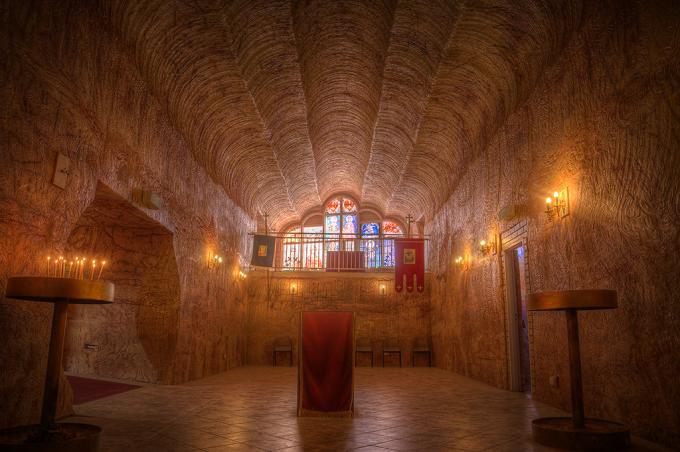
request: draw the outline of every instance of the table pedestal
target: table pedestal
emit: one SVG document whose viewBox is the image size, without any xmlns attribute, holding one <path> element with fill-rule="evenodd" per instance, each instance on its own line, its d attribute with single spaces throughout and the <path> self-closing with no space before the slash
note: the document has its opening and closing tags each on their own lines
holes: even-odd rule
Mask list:
<svg viewBox="0 0 680 452">
<path fill-rule="evenodd" d="M 562 417 L 539 418 L 532 421 L 532 432 L 534 440 L 541 444 L 552 447 L 574 450 L 615 451 L 630 447 L 630 431 L 625 425 L 605 420 L 585 418 L 584 412 L 578 319 L 578 310 L 608 309 L 617 308 L 616 292 L 607 290 L 583 290 L 579 291 L 545 292 L 529 295 L 528 310 L 538 311 L 540 310 L 565 311 L 567 323 L 572 413 L 572 418 Z"/>
<path fill-rule="evenodd" d="M 69 303 L 80 304 L 107 304 L 112 302 L 114 297 L 114 286 L 111 282 L 49 277 L 15 277 L 7 279 L 6 298 L 35 302 L 48 302 L 54 305 L 40 424 L 17 427 L 0 431 L 0 451 L 25 451 L 60 452 L 67 451 L 89 452 L 97 450 L 99 435 L 102 429 L 97 426 L 75 423 L 55 423 L 58 401 L 59 383 L 62 363 L 68 307 Z"/>
</svg>

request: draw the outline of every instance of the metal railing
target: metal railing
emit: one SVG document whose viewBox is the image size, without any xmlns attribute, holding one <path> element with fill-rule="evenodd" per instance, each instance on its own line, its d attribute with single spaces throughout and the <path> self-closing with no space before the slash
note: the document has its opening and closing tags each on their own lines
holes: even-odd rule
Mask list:
<svg viewBox="0 0 680 452">
<path fill-rule="evenodd" d="M 276 246 L 277 252 L 274 262 L 274 269 L 284 271 L 391 271 L 394 267 L 394 239 L 401 236 L 388 235 L 361 237 L 355 237 L 344 234 L 298 233 L 276 234 Z M 425 239 L 425 261 L 427 266 L 427 239 Z"/>
</svg>

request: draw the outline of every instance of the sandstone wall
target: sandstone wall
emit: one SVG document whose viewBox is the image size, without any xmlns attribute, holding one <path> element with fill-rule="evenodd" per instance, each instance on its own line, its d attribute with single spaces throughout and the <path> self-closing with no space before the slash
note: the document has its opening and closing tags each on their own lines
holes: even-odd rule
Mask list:
<svg viewBox="0 0 680 452">
<path fill-rule="evenodd" d="M 352 311 L 356 313 L 355 338 L 369 338 L 374 348 L 374 366 L 382 365 L 382 344 L 384 339 L 396 338 L 402 350 L 402 366 L 410 365 L 413 342 L 416 337 L 430 337 L 429 291 L 394 293 L 394 275 L 390 273 L 380 274 L 359 274 L 343 273 L 337 274 L 302 272 L 272 272 L 268 278 L 264 272 L 251 272 L 248 277 L 248 363 L 256 365 L 272 365 L 273 340 L 277 337 L 287 336 L 293 340 L 293 364 L 297 364 L 300 312 L 311 310 Z M 385 365 L 398 365 L 398 355 L 388 355 Z M 359 365 L 370 365 L 370 358 L 362 353 L 357 360 Z M 288 356 L 281 355 L 277 358 L 279 364 L 286 365 Z M 380 286 L 385 285 L 385 293 L 381 294 Z M 421 364 L 420 359 L 425 357 L 419 355 L 416 364 Z M 295 286 L 295 294 L 291 293 L 291 285 Z"/>
<path fill-rule="evenodd" d="M 489 145 L 471 161 L 449 200 L 427 227 L 432 237 L 432 333 L 438 365 L 500 387 L 508 388 L 507 324 L 501 255 L 483 256 L 477 250 L 477 242 L 493 233 L 518 234 L 526 240 L 529 291 L 611 287 L 619 292 L 619 309 L 580 314 L 583 372 L 586 415 L 625 422 L 639 435 L 671 445 L 680 444 L 680 390 L 677 383 L 680 372 L 680 306 L 678 302 L 680 265 L 680 91 L 679 36 L 674 23 L 679 11 L 671 2 L 623 3 L 600 11 L 595 7 L 555 64 L 548 68 L 531 95 L 489 139 Z M 534 313 L 529 318 L 532 388 L 535 399 L 568 409 L 570 401 L 565 319 L 562 313 Z M 569 188 L 571 215 L 556 223 L 547 222 L 544 199 L 555 189 Z M 496 221 L 496 212 L 507 205 L 518 205 L 518 216 L 510 221 Z M 457 255 L 471 255 L 471 268 L 464 272 L 453 262 Z M 549 385 L 550 376 L 560 376 L 558 385 Z"/>
<path fill-rule="evenodd" d="M 166 382 L 179 382 L 202 377 L 243 363 L 246 316 L 243 286 L 234 273 L 248 250 L 247 231 L 255 227 L 251 219 L 227 197 L 192 158 L 185 138 L 177 133 L 161 104 L 146 88 L 133 62 L 116 39 L 87 8 L 89 1 L 40 9 L 29 3 L 16 2 L 3 18 L 8 20 L 2 36 L 2 80 L 0 88 L 3 109 L 0 131 L 0 297 L 4 292 L 7 276 L 40 274 L 47 254 L 69 251 L 69 238 L 95 196 L 98 180 L 126 200 L 134 188 L 150 189 L 161 196 L 163 208 L 143 211 L 171 234 L 173 257 L 176 262 L 178 291 L 176 349 L 172 357 L 172 370 Z M 38 421 L 52 307 L 46 304 L 1 299 L 0 312 L 0 428 Z M 57 153 L 66 154 L 72 161 L 70 177 L 65 191 L 50 183 Z M 223 268 L 218 272 L 207 271 L 206 258 L 210 249 L 224 256 Z M 106 318 L 104 306 L 98 312 L 102 325 L 116 325 L 120 319 Z M 112 265 L 113 272 L 126 270 L 122 257 L 119 269 Z M 68 399 L 61 402 L 68 410 Z"/>
</svg>

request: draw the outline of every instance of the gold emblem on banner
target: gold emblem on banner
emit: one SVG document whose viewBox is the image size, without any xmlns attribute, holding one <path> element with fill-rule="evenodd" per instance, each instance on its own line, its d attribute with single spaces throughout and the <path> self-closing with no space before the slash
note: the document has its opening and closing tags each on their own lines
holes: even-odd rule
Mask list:
<svg viewBox="0 0 680 452">
<path fill-rule="evenodd" d="M 258 256 L 260 257 L 267 256 L 267 245 L 259 245 L 258 250 Z"/>
<path fill-rule="evenodd" d="M 403 263 L 406 264 L 415 264 L 416 260 L 416 250 L 414 249 L 404 249 L 404 259 Z"/>
</svg>

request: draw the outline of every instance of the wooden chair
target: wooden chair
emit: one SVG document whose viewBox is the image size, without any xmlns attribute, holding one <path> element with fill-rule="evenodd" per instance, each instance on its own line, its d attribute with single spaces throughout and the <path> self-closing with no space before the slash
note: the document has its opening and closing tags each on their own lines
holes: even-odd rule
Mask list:
<svg viewBox="0 0 680 452">
<path fill-rule="evenodd" d="M 432 367 L 432 355 L 429 340 L 424 337 L 419 337 L 414 339 L 414 342 L 412 352 L 412 361 L 411 365 L 414 366 L 415 356 L 418 353 L 427 353 L 428 357 L 428 367 Z"/>
<path fill-rule="evenodd" d="M 293 364 L 292 351 L 292 341 L 290 337 L 278 337 L 274 339 L 273 350 L 273 366 L 276 367 L 277 362 L 276 358 L 278 353 L 288 353 L 290 366 L 294 365 Z"/>
<path fill-rule="evenodd" d="M 399 345 L 399 342 L 397 338 L 387 338 L 383 343 L 383 355 L 382 364 L 384 368 L 385 356 L 391 354 L 397 353 L 399 356 L 399 362 L 400 368 L 402 365 L 402 356 L 401 349 Z"/>
<path fill-rule="evenodd" d="M 359 338 L 357 340 L 355 352 L 355 362 L 356 360 L 356 356 L 360 353 L 370 353 L 371 363 L 371 367 L 373 367 L 374 363 L 373 347 L 370 338 Z"/>
</svg>

